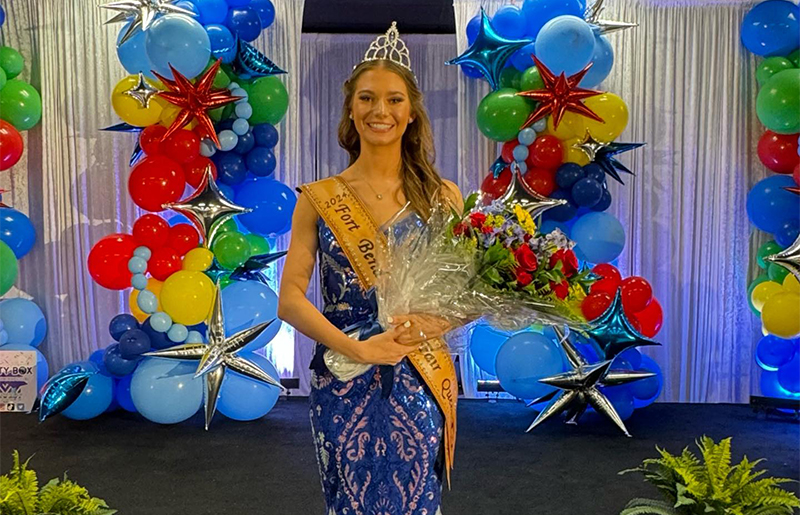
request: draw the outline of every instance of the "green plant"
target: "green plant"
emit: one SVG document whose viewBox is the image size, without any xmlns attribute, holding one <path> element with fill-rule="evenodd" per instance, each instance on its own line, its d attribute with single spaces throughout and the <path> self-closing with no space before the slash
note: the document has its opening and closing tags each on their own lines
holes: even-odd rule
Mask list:
<svg viewBox="0 0 800 515">
<path fill-rule="evenodd" d="M 788 479 L 768 477 L 759 479 L 767 470 L 753 471 L 762 460 L 750 461 L 745 456 L 739 464 L 731 467 L 731 437 L 716 443 L 705 435 L 696 444 L 702 453 L 702 462 L 686 447 L 678 457 L 658 448 L 661 458 L 644 460 L 641 466 L 619 473 L 641 472 L 647 481 L 654 485 L 665 495 L 669 502 L 646 499 L 633 499 L 619 515 L 792 515 L 795 507 L 800 507 L 800 500 L 792 493 L 776 486 L 792 481 Z"/>
<path fill-rule="evenodd" d="M 0 514 L 5 515 L 113 515 L 117 510 L 110 509 L 102 499 L 91 497 L 86 489 L 67 479 L 66 473 L 61 481 L 56 477 L 39 489 L 36 472 L 27 468 L 30 458 L 23 463 L 20 462 L 19 453 L 15 450 L 13 454 L 14 465 L 8 474 L 0 476 Z"/>
</svg>

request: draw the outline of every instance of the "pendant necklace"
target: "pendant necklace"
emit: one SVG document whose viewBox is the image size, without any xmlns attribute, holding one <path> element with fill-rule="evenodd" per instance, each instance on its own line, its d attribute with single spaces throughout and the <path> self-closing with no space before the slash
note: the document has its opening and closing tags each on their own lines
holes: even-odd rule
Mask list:
<svg viewBox="0 0 800 515">
<path fill-rule="evenodd" d="M 378 193 L 372 186 L 369 182 L 370 181 L 365 181 L 370 188 L 376 196 L 377 200 L 382 200 L 384 194 L 391 190 L 391 189 L 395 187 L 396 184 L 394 184 L 387 189 L 381 193 Z"/>
</svg>

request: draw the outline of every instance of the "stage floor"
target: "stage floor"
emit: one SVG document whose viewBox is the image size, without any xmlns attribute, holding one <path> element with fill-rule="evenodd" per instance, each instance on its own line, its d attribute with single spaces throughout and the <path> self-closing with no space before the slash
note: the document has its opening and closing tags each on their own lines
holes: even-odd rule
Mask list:
<svg viewBox="0 0 800 515">
<path fill-rule="evenodd" d="M 0 472 L 8 472 L 12 450 L 18 448 L 23 458 L 36 454 L 30 464 L 38 472 L 40 484 L 67 471 L 70 478 L 87 487 L 91 494 L 103 498 L 122 515 L 256 515 L 324 515 L 305 397 L 282 400 L 266 418 L 250 423 L 233 422 L 217 414 L 210 432 L 203 431 L 201 414 L 178 426 L 158 426 L 132 414 L 118 411 L 84 423 L 57 417 L 39 425 L 33 415 L 3 415 L 0 419 Z M 636 475 L 617 476 L 618 471 L 638 465 L 645 458 L 655 456 L 655 445 L 677 453 L 704 433 L 716 439 L 733 436 L 733 457 L 737 463 L 744 453 L 751 459 L 765 457 L 771 475 L 800 479 L 800 426 L 795 422 L 757 418 L 747 406 L 658 404 L 637 412 L 626 424 L 635 438 L 627 439 L 605 420 L 576 427 L 550 422 L 529 434 L 524 433 L 535 413 L 519 402 L 466 400 L 459 403 L 459 435 L 452 491 L 444 493 L 443 515 L 616 515 L 632 496 L 658 497 L 657 491 Z"/>
</svg>

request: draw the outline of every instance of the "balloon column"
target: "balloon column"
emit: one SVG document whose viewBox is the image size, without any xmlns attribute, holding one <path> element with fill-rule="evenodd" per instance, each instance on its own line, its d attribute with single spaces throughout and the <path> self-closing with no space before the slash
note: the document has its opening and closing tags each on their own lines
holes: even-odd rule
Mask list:
<svg viewBox="0 0 800 515">
<path fill-rule="evenodd" d="M 113 109 L 123 122 L 107 129 L 138 134 L 127 187 L 132 200 L 143 212 L 128 233 L 110 234 L 94 244 L 86 262 L 92 278 L 105 289 L 130 290 L 130 314 L 120 313 L 108 324 L 112 343 L 71 368 L 90 372 L 88 382 L 55 376 L 49 386 L 54 392 L 68 383 L 83 392 L 61 412 L 69 418 L 92 418 L 116 405 L 162 424 L 178 423 L 194 415 L 207 399 L 207 426 L 215 409 L 235 420 L 251 420 L 264 416 L 274 405 L 280 391 L 275 367 L 255 352 L 266 346 L 279 330 L 276 293 L 262 280 L 265 267 L 285 254 L 272 252 L 268 239 L 289 231 L 295 200 L 292 190 L 274 178 L 278 124 L 288 108 L 288 94 L 278 74 L 285 73 L 249 43 L 274 22 L 274 9 L 269 0 L 159 0 L 151 2 L 112 2 L 101 6 L 116 13 L 110 21 L 123 23 L 117 42 L 118 57 L 129 74 L 118 82 L 111 96 Z M 241 344 L 240 334 L 257 329 L 236 352 L 226 347 L 224 357 L 213 369 L 202 366 L 227 337 Z M 162 215 L 169 211 L 179 213 L 168 221 Z"/>
<path fill-rule="evenodd" d="M 621 253 L 625 242 L 625 229 L 617 218 L 606 212 L 613 200 L 606 183 L 612 179 L 623 185 L 623 175 L 633 173 L 616 158 L 621 154 L 641 147 L 644 143 L 616 142 L 628 124 L 628 106 L 614 93 L 595 89 L 612 71 L 614 55 L 607 36 L 614 31 L 634 27 L 635 23 L 602 19 L 603 0 L 596 1 L 588 9 L 582 0 L 526 0 L 520 5 L 504 5 L 491 17 L 483 10 L 470 21 L 466 29 L 469 49 L 447 63 L 460 66 L 465 75 L 486 80 L 492 89 L 480 102 L 475 118 L 482 134 L 501 145 L 500 155 L 480 187 L 486 200 L 502 199 L 513 182 L 526 189 L 561 202 L 543 213 L 539 229 L 544 233 L 559 232 L 573 240 L 576 257 L 591 265 L 597 278 L 581 305 L 584 316 L 595 324 L 588 339 L 574 333 L 570 344 L 589 361 L 613 360 L 611 368 L 646 372 L 629 385 L 599 386 L 624 420 L 636 407 L 651 404 L 660 393 L 663 379 L 658 365 L 633 347 L 656 344 L 650 340 L 660 330 L 664 315 L 648 281 L 638 276 L 624 278 L 612 263 Z M 473 332 L 471 351 L 479 367 L 498 377 L 505 390 L 523 399 L 553 398 L 554 387 L 539 381 L 566 371 L 578 361 L 568 362 L 554 336 L 528 331 L 509 336 L 480 327 Z"/>
<path fill-rule="evenodd" d="M 759 89 L 756 104 L 757 116 L 765 129 L 758 142 L 757 153 L 762 164 L 772 173 L 755 184 L 748 194 L 746 208 L 750 220 L 756 228 L 771 235 L 771 239 L 757 250 L 757 264 L 764 271 L 749 284 L 747 300 L 753 312 L 761 318 L 764 335 L 758 343 L 756 351 L 756 362 L 763 369 L 760 384 L 762 395 L 795 399 L 800 398 L 800 276 L 798 248 L 800 244 L 800 12 L 796 4 L 783 0 L 769 0 L 754 6 L 745 16 L 741 30 L 742 43 L 750 51 L 764 58 L 757 67 L 756 76 Z"/>
<path fill-rule="evenodd" d="M 24 143 L 20 132 L 33 128 L 41 120 L 42 108 L 41 98 L 38 91 L 31 85 L 22 79 L 20 75 L 24 68 L 24 58 L 17 50 L 8 46 L 0 46 L 0 171 L 8 170 L 18 162 L 22 155 L 24 148 Z"/>
</svg>

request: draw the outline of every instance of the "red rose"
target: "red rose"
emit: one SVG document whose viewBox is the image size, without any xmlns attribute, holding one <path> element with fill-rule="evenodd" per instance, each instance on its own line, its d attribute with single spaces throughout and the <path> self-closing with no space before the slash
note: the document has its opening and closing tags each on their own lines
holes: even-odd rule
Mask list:
<svg viewBox="0 0 800 515">
<path fill-rule="evenodd" d="M 463 223 L 459 223 L 454 226 L 453 231 L 454 236 L 460 236 L 466 233 L 466 227 Z"/>
<path fill-rule="evenodd" d="M 487 225 L 483 225 L 480 230 L 484 234 L 489 234 L 492 232 L 493 228 Z"/>
<path fill-rule="evenodd" d="M 550 283 L 550 288 L 556 295 L 560 300 L 566 299 L 569 294 L 569 284 L 565 279 L 559 283 L 556 283 L 552 281 Z"/>
<path fill-rule="evenodd" d="M 532 237 L 532 235 L 530 234 L 525 234 L 523 237 L 523 239 L 525 243 L 529 242 Z"/>
<path fill-rule="evenodd" d="M 554 253 L 550 258 L 549 264 L 550 268 L 555 267 L 558 262 L 562 262 L 562 268 L 561 270 L 565 277 L 570 277 L 576 273 L 578 268 L 578 261 L 574 251 L 562 249 Z"/>
<path fill-rule="evenodd" d="M 486 215 L 482 213 L 477 212 L 469 215 L 470 220 L 472 227 L 480 229 L 483 225 L 486 219 Z"/>
<path fill-rule="evenodd" d="M 528 245 L 522 245 L 514 251 L 514 256 L 520 268 L 525 271 L 535 271 L 538 267 L 537 259 L 535 254 Z"/>
<path fill-rule="evenodd" d="M 532 280 L 532 275 L 524 271 L 519 268 L 515 268 L 515 274 L 518 286 L 523 287 L 529 284 Z"/>
</svg>

